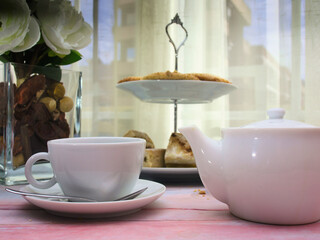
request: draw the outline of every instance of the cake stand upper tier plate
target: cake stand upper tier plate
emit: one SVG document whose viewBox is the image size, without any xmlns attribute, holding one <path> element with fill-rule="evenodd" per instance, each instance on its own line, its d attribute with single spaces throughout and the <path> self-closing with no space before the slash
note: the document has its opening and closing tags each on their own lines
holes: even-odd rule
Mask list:
<svg viewBox="0 0 320 240">
<path fill-rule="evenodd" d="M 238 88 L 232 84 L 221 82 L 208 81 L 192 80 L 139 80 L 137 81 L 133 81 L 125 82 L 117 84 L 118 88 L 128 91 L 141 100 L 145 102 L 156 103 L 173 103 L 175 99 L 179 104 L 185 104 L 208 103 L 221 96 L 228 94 Z"/>
</svg>

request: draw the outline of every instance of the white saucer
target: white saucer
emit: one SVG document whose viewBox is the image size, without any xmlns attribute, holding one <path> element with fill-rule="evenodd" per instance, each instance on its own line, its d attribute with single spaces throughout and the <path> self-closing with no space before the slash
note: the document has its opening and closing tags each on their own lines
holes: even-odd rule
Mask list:
<svg viewBox="0 0 320 240">
<path fill-rule="evenodd" d="M 159 183 L 147 180 L 139 179 L 136 185 L 133 190 L 134 191 L 138 190 L 145 187 L 149 188 L 143 193 L 136 198 L 131 200 L 118 201 L 114 202 L 69 202 L 42 198 L 36 197 L 24 196 L 24 198 L 32 204 L 41 208 L 55 215 L 70 217 L 83 217 L 88 218 L 111 217 L 120 216 L 136 212 L 140 210 L 143 207 L 151 203 L 160 197 L 165 191 L 166 187 Z M 40 193 L 62 194 L 60 187 L 56 183 L 56 185 L 49 189 L 44 190 L 35 188 L 30 185 L 25 186 L 20 190 L 25 191 Z"/>
</svg>

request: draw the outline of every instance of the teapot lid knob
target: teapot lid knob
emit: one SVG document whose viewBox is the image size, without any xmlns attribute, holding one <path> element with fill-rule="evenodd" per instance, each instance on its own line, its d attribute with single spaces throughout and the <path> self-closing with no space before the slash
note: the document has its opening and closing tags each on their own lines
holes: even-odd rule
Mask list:
<svg viewBox="0 0 320 240">
<path fill-rule="evenodd" d="M 283 119 L 283 118 L 285 114 L 285 110 L 281 108 L 271 108 L 273 109 L 269 109 L 267 112 L 267 113 L 269 117 L 269 119 Z"/>
</svg>

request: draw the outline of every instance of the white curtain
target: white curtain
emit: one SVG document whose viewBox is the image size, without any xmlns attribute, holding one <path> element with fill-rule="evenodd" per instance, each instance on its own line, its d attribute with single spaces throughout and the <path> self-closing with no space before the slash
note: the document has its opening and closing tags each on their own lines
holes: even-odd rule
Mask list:
<svg viewBox="0 0 320 240">
<path fill-rule="evenodd" d="M 319 95 L 320 87 L 320 34 L 320 20 L 319 16 L 320 8 L 320 1 L 306 1 L 304 15 L 305 13 L 305 79 L 305 120 L 313 124 L 320 125 L 320 93 Z"/>
<path fill-rule="evenodd" d="M 159 71 L 174 70 L 174 51 L 165 33 L 165 27 L 177 12 L 190 36 L 179 52 L 179 71 L 210 73 L 229 79 L 239 89 L 229 95 L 220 98 L 208 104 L 187 104 L 178 106 L 178 127 L 194 124 L 198 126 L 211 137 L 219 137 L 221 128 L 241 126 L 251 122 L 265 119 L 267 108 L 282 107 L 286 109 L 286 118 L 301 121 L 320 126 L 319 62 L 320 50 L 319 16 L 320 2 L 311 0 L 174 0 L 127 0 L 101 1 L 77 0 L 86 20 L 94 26 L 95 35 L 91 46 L 84 50 L 84 59 L 75 66 L 84 72 L 82 120 L 82 136 L 109 135 L 120 136 L 130 129 L 134 129 L 148 133 L 158 147 L 166 147 L 170 135 L 173 130 L 173 106 L 169 104 L 155 104 L 142 102 L 128 93 L 116 88 L 117 81 L 126 76 L 140 76 Z M 184 37 L 183 32 L 176 29 L 171 32 L 178 42 Z"/>
</svg>

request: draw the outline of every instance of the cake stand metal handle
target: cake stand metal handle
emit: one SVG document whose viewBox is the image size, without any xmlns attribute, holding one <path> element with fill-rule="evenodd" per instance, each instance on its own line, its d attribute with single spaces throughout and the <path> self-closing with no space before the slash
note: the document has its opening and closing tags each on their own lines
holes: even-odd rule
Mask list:
<svg viewBox="0 0 320 240">
<path fill-rule="evenodd" d="M 183 24 L 178 14 L 178 12 L 169 24 L 167 24 L 165 29 L 166 31 L 166 33 L 169 39 L 169 42 L 173 45 L 175 53 L 175 71 L 178 71 L 178 54 L 180 49 L 184 44 L 186 41 L 188 37 L 188 33 Z M 185 32 L 186 35 L 185 38 L 177 48 L 171 37 L 168 31 L 169 26 L 173 24 L 174 23 L 180 25 Z"/>
<path fill-rule="evenodd" d="M 183 24 L 178 14 L 178 12 L 169 24 L 167 24 L 165 29 L 166 31 L 166 33 L 169 39 L 169 42 L 173 45 L 175 53 L 175 71 L 178 71 L 178 54 L 180 49 L 185 43 L 188 37 L 188 33 Z M 169 26 L 173 24 L 174 23 L 180 25 L 185 32 L 186 35 L 185 38 L 177 48 L 171 37 L 168 31 Z M 174 107 L 174 130 L 175 134 L 177 131 L 177 112 L 178 108 L 177 107 L 178 101 L 177 99 L 173 99 Z"/>
</svg>

